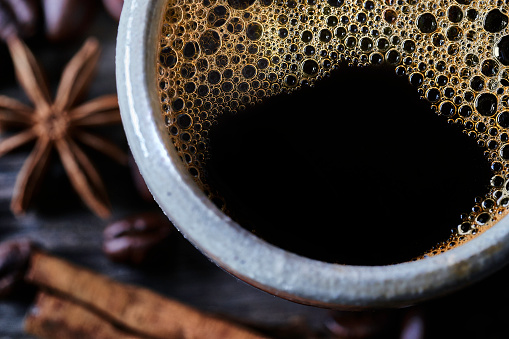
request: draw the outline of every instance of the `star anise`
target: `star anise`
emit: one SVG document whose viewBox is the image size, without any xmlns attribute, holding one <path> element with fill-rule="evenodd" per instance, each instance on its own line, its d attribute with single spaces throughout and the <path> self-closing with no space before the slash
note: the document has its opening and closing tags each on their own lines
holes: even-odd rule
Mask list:
<svg viewBox="0 0 509 339">
<path fill-rule="evenodd" d="M 11 210 L 16 214 L 24 213 L 35 190 L 42 178 L 43 169 L 47 167 L 52 148 L 56 150 L 72 185 L 86 205 L 98 216 L 105 218 L 110 215 L 110 207 L 102 179 L 90 160 L 76 141 L 80 142 L 102 152 L 122 164 L 127 163 L 127 156 L 121 149 L 109 141 L 89 132 L 86 128 L 120 122 L 117 95 L 102 96 L 81 104 L 76 105 L 89 87 L 99 56 L 99 43 L 95 38 L 89 38 L 80 50 L 66 66 L 62 74 L 55 98 L 51 100 L 50 91 L 37 61 L 26 45 L 16 36 L 7 41 L 14 64 L 17 78 L 34 107 L 28 106 L 17 100 L 4 96 L 0 96 L 0 127 L 20 126 L 22 130 L 0 141 L 0 156 L 35 139 L 35 146 L 23 165 L 17 177 L 11 202 Z"/>
</svg>

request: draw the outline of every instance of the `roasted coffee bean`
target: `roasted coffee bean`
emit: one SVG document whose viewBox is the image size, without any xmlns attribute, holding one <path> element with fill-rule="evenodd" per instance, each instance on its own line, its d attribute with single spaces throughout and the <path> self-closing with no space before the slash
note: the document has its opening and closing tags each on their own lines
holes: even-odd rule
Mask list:
<svg viewBox="0 0 509 339">
<path fill-rule="evenodd" d="M 422 310 L 418 307 L 414 307 L 409 309 L 406 315 L 405 315 L 401 324 L 401 328 L 400 339 L 421 339 L 425 338 L 426 319 Z"/>
<path fill-rule="evenodd" d="M 126 218 L 112 223 L 106 227 L 103 233 L 103 251 L 112 261 L 124 263 L 136 266 L 155 263 L 159 259 L 163 260 L 168 257 L 171 249 L 171 245 L 170 241 L 175 230 L 170 221 L 166 218 L 162 212 L 148 212 L 135 215 Z"/>
<path fill-rule="evenodd" d="M 35 32 L 39 13 L 37 4 L 35 0 L 0 0 L 0 38 L 4 40 L 8 39 L 11 35 L 17 35 L 23 38 L 32 36 Z"/>
<path fill-rule="evenodd" d="M 103 0 L 103 2 L 104 6 L 111 16 L 117 20 L 119 20 L 124 0 Z"/>
<path fill-rule="evenodd" d="M 38 247 L 36 244 L 29 240 L 24 239 L 5 242 L 0 245 L 0 299 L 7 297 L 13 293 L 13 291 L 23 283 L 23 277 L 28 265 L 30 257 L 34 249 Z"/>
<path fill-rule="evenodd" d="M 95 1 L 69 0 L 43 0 L 42 3 L 44 15 L 45 33 L 47 38 L 51 41 L 57 42 L 69 40 L 75 37 L 87 27 L 92 18 L 97 6 Z"/>
<path fill-rule="evenodd" d="M 331 317 L 325 324 L 326 328 L 329 330 L 333 338 L 338 338 L 359 339 L 377 337 L 384 334 L 388 334 L 398 319 L 398 315 L 391 311 L 333 311 L 330 313 Z"/>
</svg>

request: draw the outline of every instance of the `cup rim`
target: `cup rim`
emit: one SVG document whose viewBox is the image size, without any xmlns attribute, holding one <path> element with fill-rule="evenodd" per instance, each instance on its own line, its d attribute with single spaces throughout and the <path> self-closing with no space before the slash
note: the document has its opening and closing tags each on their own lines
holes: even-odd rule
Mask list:
<svg viewBox="0 0 509 339">
<path fill-rule="evenodd" d="M 286 299 L 309 305 L 339 309 L 357 309 L 407 306 L 422 300 L 438 296 L 462 287 L 479 279 L 502 267 L 509 257 L 509 218 L 505 217 L 487 231 L 463 245 L 442 254 L 416 261 L 384 266 L 355 266 L 326 263 L 300 256 L 278 248 L 251 234 L 222 213 L 197 186 L 181 162 L 170 140 L 162 117 L 156 92 L 156 51 L 162 7 L 168 0 L 125 0 L 120 22 L 117 41 L 116 58 L 117 89 L 122 120 L 131 151 L 142 175 L 159 206 L 182 234 L 197 248 L 217 265 L 238 278 L 262 290 Z"/>
</svg>

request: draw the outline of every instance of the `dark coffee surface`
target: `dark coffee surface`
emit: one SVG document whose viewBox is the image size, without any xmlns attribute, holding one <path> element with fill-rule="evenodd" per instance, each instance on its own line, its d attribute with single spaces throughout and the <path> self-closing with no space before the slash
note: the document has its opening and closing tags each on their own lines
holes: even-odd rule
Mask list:
<svg viewBox="0 0 509 339">
<path fill-rule="evenodd" d="M 486 193 L 486 185 L 491 177 L 490 164 L 483 156 L 482 149 L 456 126 L 448 124 L 447 120 L 431 111 L 429 103 L 421 99 L 405 77 L 398 77 L 390 67 L 349 67 L 341 64 L 341 68 L 312 87 L 266 99 L 264 103 L 233 114 L 224 113 L 210 132 L 210 158 L 204 169 L 209 183 L 224 199 L 229 213 L 244 227 L 271 243 L 293 252 L 324 261 L 358 265 L 388 264 L 410 260 L 422 254 L 448 237 L 461 221 L 460 214 L 470 211 L 475 197 Z"/>
</svg>

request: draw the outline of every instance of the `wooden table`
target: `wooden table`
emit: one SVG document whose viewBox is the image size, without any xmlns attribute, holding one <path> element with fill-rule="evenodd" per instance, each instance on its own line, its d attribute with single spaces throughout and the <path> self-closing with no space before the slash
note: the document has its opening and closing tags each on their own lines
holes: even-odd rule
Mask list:
<svg viewBox="0 0 509 339">
<path fill-rule="evenodd" d="M 102 231 L 108 223 L 136 212 L 157 209 L 156 205 L 142 200 L 135 189 L 129 168 L 120 166 L 99 154 L 88 152 L 102 174 L 107 186 L 113 208 L 112 220 L 102 220 L 93 215 L 82 203 L 71 188 L 61 166 L 56 160 L 48 172 L 45 183 L 25 216 L 14 217 L 8 208 L 16 175 L 29 151 L 28 146 L 0 158 L 0 241 L 25 237 L 38 241 L 54 254 L 123 282 L 140 285 L 205 311 L 237 317 L 264 325 L 286 325 L 297 319 L 304 320 L 314 331 L 321 331 L 330 311 L 296 304 L 264 293 L 236 279 L 210 262 L 185 240 L 180 236 L 175 246 L 174 255 L 156 269 L 148 270 L 136 269 L 110 262 L 101 251 Z M 465 337 L 509 338 L 509 326 L 505 325 L 509 312 L 506 305 L 509 301 L 509 271 L 505 269 L 481 283 L 444 298 L 427 302 L 418 308 L 428 321 L 428 337 L 439 337 L 451 334 L 453 330 Z M 90 92 L 90 98 L 115 91 L 114 56 L 117 23 L 101 12 L 86 34 L 99 37 L 103 47 L 103 51 L 97 74 Z M 50 83 L 56 87 L 62 67 L 77 50 L 83 40 L 82 36 L 74 42 L 63 45 L 34 44 L 34 52 L 48 71 Z M 31 302 L 0 301 L 0 338 L 31 338 L 23 332 L 23 318 Z M 1 48 L 0 57 L 3 67 L 0 82 L 0 93 L 27 101 L 14 79 L 10 60 L 6 58 L 5 46 Z M 118 144 L 128 150 L 121 126 L 107 130 Z"/>
</svg>

